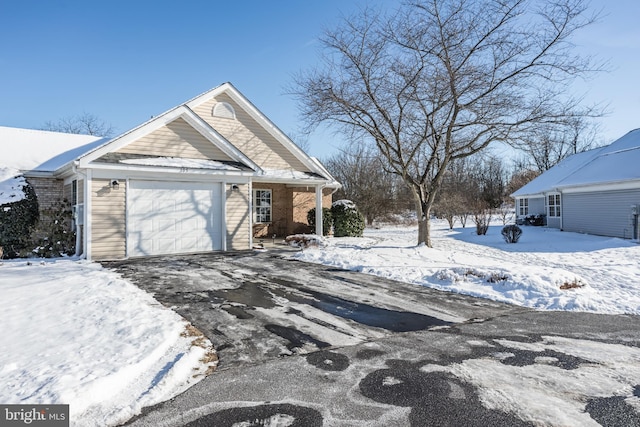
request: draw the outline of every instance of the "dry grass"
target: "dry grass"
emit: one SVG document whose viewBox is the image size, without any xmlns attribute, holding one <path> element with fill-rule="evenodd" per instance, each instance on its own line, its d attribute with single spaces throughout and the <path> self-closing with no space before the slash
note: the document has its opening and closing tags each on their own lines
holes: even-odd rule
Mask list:
<svg viewBox="0 0 640 427">
<path fill-rule="evenodd" d="M 204 376 L 208 376 L 216 370 L 218 362 L 217 354 L 204 334 L 190 323 L 185 326 L 185 330 L 181 334 L 182 337 L 191 337 L 195 338 L 191 341 L 191 345 L 200 347 L 206 350 L 205 354 L 199 361 L 208 366 Z"/>
<path fill-rule="evenodd" d="M 563 290 L 581 288 L 585 286 L 585 284 L 580 281 L 580 280 L 576 278 L 570 282 L 566 281 L 562 284 L 560 285 L 560 289 Z"/>
</svg>

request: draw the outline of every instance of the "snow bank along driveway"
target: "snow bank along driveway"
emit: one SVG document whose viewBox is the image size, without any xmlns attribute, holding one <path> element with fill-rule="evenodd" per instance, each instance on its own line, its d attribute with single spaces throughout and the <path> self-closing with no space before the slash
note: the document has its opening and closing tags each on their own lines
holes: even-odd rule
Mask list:
<svg viewBox="0 0 640 427">
<path fill-rule="evenodd" d="M 473 225 L 449 231 L 445 221 L 434 221 L 432 228 L 432 247 L 416 246 L 417 236 L 415 227 L 384 228 L 379 230 L 366 229 L 364 238 L 343 238 L 327 239 L 325 247 L 306 250 L 295 257 L 300 260 L 339 267 L 442 290 L 480 297 L 537 309 L 575 311 L 614 314 L 640 314 L 640 244 L 628 240 L 571 233 L 542 227 L 523 226 L 523 235 L 517 244 L 504 243 L 501 234 L 501 225 L 491 226 L 487 235 L 477 236 Z"/>
<path fill-rule="evenodd" d="M 83 261 L 58 260 L 48 262 L 0 261 L 0 328 L 3 342 L 0 357 L 0 402 L 7 404 L 69 404 L 72 426 L 103 426 L 121 423 L 140 412 L 141 408 L 169 399 L 203 378 L 207 370 L 215 365 L 215 357 L 210 342 L 202 337 L 178 315 L 160 305 L 149 295 L 99 265 Z"/>
</svg>

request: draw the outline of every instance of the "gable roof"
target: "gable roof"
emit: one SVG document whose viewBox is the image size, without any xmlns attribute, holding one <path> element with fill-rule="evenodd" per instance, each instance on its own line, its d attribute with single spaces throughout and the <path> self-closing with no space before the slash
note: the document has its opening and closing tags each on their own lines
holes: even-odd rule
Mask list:
<svg viewBox="0 0 640 427">
<path fill-rule="evenodd" d="M 100 159 L 100 163 L 108 155 L 180 118 L 185 121 L 202 136 L 225 153 L 240 170 L 250 170 L 256 173 L 256 177 L 288 179 L 293 182 L 303 179 L 294 174 L 289 178 L 284 177 L 280 170 L 266 170 L 262 168 L 216 130 L 206 121 L 191 109 L 222 94 L 228 96 L 260 126 L 298 160 L 309 171 L 304 173 L 305 179 L 322 182 L 329 187 L 341 186 L 322 165 L 304 152 L 230 83 L 225 83 L 185 102 L 112 139 L 102 139 L 94 136 L 66 134 L 62 133 L 11 128 L 15 132 L 31 135 L 30 144 L 26 151 L 39 154 L 34 159 L 20 164 L 19 169 L 26 170 L 33 174 L 60 175 L 69 171 L 74 164 L 82 168 L 90 167 L 91 162 Z M 128 163 L 160 165 L 159 160 Z M 164 158 L 161 165 L 176 164 Z M 0 128 L 0 142 L 12 140 L 4 138 Z M 206 167 L 210 169 L 216 168 L 217 164 L 209 163 Z M 219 168 L 230 170 L 226 164 Z M 10 152 L 18 144 L 12 143 Z M 14 169 L 17 162 L 10 162 Z M 5 166 L 0 159 L 0 167 Z M 48 150 L 42 150 L 44 144 Z"/>
<path fill-rule="evenodd" d="M 106 141 L 97 136 L 72 134 L 56 132 L 8 127 L 0 126 L 0 149 L 2 153 L 0 160 L 0 167 L 10 168 L 16 170 L 32 170 L 54 157 L 66 152 L 100 141 Z"/>
<path fill-rule="evenodd" d="M 184 104 L 190 108 L 194 108 L 222 94 L 226 94 L 254 119 L 258 123 L 273 137 L 289 151 L 306 167 L 311 171 L 320 175 L 325 175 L 326 171 L 324 168 L 319 168 L 317 163 L 301 149 L 253 104 L 229 82 L 220 85 L 193 98 Z"/>
<path fill-rule="evenodd" d="M 117 150 L 125 146 L 131 142 L 160 128 L 179 118 L 183 119 L 199 133 L 231 158 L 243 164 L 256 171 L 261 169 L 251 160 L 247 157 L 229 142 L 206 122 L 185 105 L 179 105 L 153 118 L 139 126 L 107 142 L 84 153 L 78 157 L 81 167 L 85 167 L 91 162 L 106 154 Z"/>
<path fill-rule="evenodd" d="M 536 178 L 512 194 L 511 197 L 539 196 L 546 192 L 551 192 L 567 188 L 616 183 L 640 180 L 640 132 L 640 128 L 631 131 L 609 145 L 570 156 Z"/>
</svg>

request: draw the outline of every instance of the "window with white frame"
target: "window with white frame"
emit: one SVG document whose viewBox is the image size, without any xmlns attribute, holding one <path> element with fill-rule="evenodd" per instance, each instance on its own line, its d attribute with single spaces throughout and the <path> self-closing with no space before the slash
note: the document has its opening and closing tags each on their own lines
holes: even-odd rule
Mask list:
<svg viewBox="0 0 640 427">
<path fill-rule="evenodd" d="M 254 192 L 254 221 L 257 223 L 270 223 L 272 220 L 272 190 L 256 189 Z"/>
<path fill-rule="evenodd" d="M 548 194 L 548 217 L 561 217 L 561 198 L 560 194 Z"/>
<path fill-rule="evenodd" d="M 529 209 L 528 198 L 520 198 L 522 199 L 518 199 L 518 215 L 521 216 L 527 216 L 529 213 Z"/>
</svg>

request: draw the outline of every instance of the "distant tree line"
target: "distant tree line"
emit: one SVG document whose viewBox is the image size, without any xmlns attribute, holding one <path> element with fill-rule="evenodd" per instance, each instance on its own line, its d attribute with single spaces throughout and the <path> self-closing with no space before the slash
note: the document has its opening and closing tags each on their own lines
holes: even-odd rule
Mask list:
<svg viewBox="0 0 640 427">
<path fill-rule="evenodd" d="M 519 141 L 519 157 L 510 156 L 506 158 L 484 152 L 451 161 L 443 174 L 441 187 L 435 199 L 432 214 L 447 221 L 452 229 L 457 221 L 465 228 L 469 219 L 475 223 L 487 221 L 490 214 L 498 214 L 504 224 L 513 219 L 514 210 L 513 201 L 510 195 L 533 179 L 569 156 L 602 145 L 602 141 L 598 139 L 598 127 L 596 122 L 582 118 L 567 126 L 543 126 L 530 134 L 529 141 Z M 413 196 L 403 181 L 386 167 L 385 160 L 376 149 L 362 141 L 358 141 L 323 161 L 326 167 L 343 186 L 336 194 L 336 198 L 354 200 L 369 226 L 378 221 L 392 221 L 400 215 L 415 209 Z"/>
</svg>

